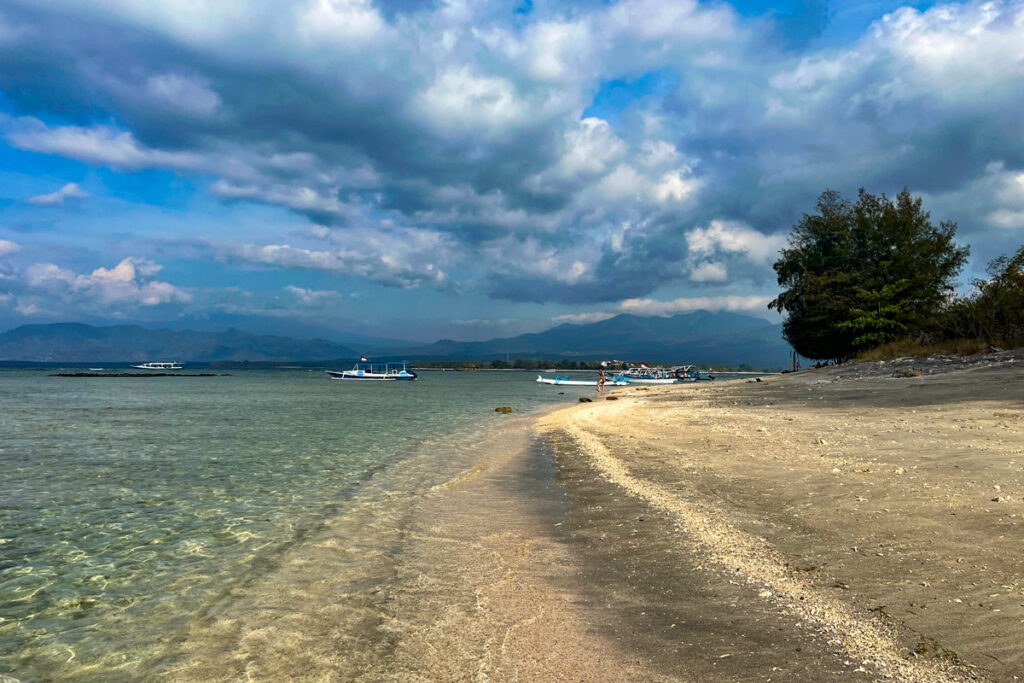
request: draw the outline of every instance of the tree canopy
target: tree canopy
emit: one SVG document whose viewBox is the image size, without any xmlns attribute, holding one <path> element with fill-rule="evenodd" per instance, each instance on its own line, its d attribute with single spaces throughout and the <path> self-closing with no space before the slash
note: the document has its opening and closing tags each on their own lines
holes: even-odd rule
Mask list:
<svg viewBox="0 0 1024 683">
<path fill-rule="evenodd" d="M 905 188 L 894 200 L 883 194 L 877 197 L 861 189 L 855 205 L 835 191 L 826 191 L 818 198 L 816 214 L 805 214 L 792 229 L 787 246 L 774 266 L 782 292 L 768 306 L 788 314 L 783 333 L 798 353 L 808 358 L 846 360 L 858 352 L 911 334 L 928 326 L 952 292 L 955 278 L 965 264 L 970 249 L 955 245 L 956 224 L 948 221 L 934 227 L 919 198 L 914 199 Z"/>
</svg>

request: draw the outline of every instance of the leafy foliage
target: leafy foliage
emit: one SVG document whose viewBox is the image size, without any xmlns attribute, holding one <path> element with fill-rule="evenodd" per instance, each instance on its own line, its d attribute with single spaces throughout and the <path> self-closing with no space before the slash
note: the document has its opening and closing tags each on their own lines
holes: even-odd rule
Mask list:
<svg viewBox="0 0 1024 683">
<path fill-rule="evenodd" d="M 956 300 L 948 308 L 944 317 L 942 331 L 948 337 L 982 339 L 991 344 L 1010 346 L 1024 345 L 1024 245 L 1012 256 L 1002 256 L 990 262 L 987 269 L 990 279 L 974 281 L 975 295 Z"/>
<path fill-rule="evenodd" d="M 920 200 L 904 190 L 893 200 L 883 195 L 875 196 L 861 189 L 856 205 L 846 201 L 837 191 L 826 191 L 818 198 L 816 214 L 805 214 L 792 230 L 787 246 L 774 266 L 782 292 L 768 306 L 789 314 L 784 324 L 785 337 L 801 355 L 815 359 L 845 360 L 862 350 L 912 334 L 933 324 L 952 290 L 953 280 L 965 264 L 969 249 L 955 245 L 956 223 L 946 222 L 934 227 Z"/>
</svg>

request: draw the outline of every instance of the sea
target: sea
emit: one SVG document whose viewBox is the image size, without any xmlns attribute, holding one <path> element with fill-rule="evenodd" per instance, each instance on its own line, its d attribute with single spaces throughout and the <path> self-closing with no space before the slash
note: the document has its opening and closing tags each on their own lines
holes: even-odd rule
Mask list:
<svg viewBox="0 0 1024 683">
<path fill-rule="evenodd" d="M 234 370 L 211 377 L 77 378 L 52 376 L 58 368 L 0 369 L 0 673 L 22 681 L 107 681 L 151 679 L 183 656 L 179 650 L 198 619 L 215 620 L 219 611 L 230 609 L 233 592 L 279 569 L 279 559 L 353 511 L 390 510 L 472 467 L 502 424 L 593 393 L 592 388 L 542 386 L 530 372 L 422 372 L 418 382 L 334 382 L 316 370 Z M 354 523 L 343 525 L 353 544 L 371 544 L 381 525 Z M 512 407 L 512 415 L 494 412 L 499 405 Z"/>
</svg>

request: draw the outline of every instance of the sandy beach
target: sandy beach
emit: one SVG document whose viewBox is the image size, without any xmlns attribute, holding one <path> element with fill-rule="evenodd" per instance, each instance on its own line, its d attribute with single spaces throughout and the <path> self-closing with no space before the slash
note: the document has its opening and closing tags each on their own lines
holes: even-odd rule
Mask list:
<svg viewBox="0 0 1024 683">
<path fill-rule="evenodd" d="M 586 548 L 600 560 L 607 544 L 621 548 L 617 558 L 634 572 L 632 598 L 658 612 L 647 621 L 643 646 L 666 653 L 673 640 L 679 654 L 671 674 L 681 679 L 816 680 L 853 674 L 909 680 L 1015 680 L 1024 673 L 1024 585 L 1022 469 L 1024 462 L 1024 370 L 1019 353 L 968 361 L 906 361 L 812 371 L 756 382 L 627 391 L 618 398 L 559 413 L 544 421 L 570 494 L 595 513 L 577 510 L 579 535 L 591 539 Z M 597 478 L 610 488 L 610 503 L 621 508 L 610 518 L 604 502 L 587 500 Z M 666 575 L 664 564 L 670 556 L 679 569 Z"/>
<path fill-rule="evenodd" d="M 185 644 L 192 657 L 169 677 L 181 680 L 330 680 L 621 681 L 1015 680 L 1024 674 L 1024 366 L 1021 355 L 1003 354 L 984 359 L 915 361 L 832 368 L 751 381 L 627 389 L 532 420 L 513 417 L 491 437 L 495 444 L 475 465 L 402 508 L 338 520 L 283 560 L 278 572 L 232 596 L 230 609 L 190 632 Z M 375 548 L 345 548 L 342 539 L 370 523 L 384 540 Z M 332 567 L 357 561 L 362 569 L 339 578 Z M 293 587 L 287 594 L 273 588 L 274 580 Z"/>
</svg>

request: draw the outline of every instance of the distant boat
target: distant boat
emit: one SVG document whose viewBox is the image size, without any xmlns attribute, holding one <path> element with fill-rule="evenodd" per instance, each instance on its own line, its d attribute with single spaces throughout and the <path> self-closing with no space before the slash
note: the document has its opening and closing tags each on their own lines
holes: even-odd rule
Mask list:
<svg viewBox="0 0 1024 683">
<path fill-rule="evenodd" d="M 623 372 L 623 376 L 627 378 L 631 383 L 650 384 L 674 384 L 679 381 L 678 377 L 673 373 L 663 368 L 653 368 L 643 364 L 636 367 L 631 367 Z"/>
<path fill-rule="evenodd" d="M 714 380 L 715 377 L 710 370 L 698 370 L 692 365 L 685 365 L 674 368 L 670 371 L 682 382 L 709 381 Z"/>
<path fill-rule="evenodd" d="M 536 382 L 545 384 L 563 386 L 597 386 L 597 380 L 570 380 L 568 376 L 563 377 L 547 378 L 538 375 Z M 621 376 L 616 376 L 605 380 L 605 386 L 628 386 L 630 382 L 625 378 Z"/>
<path fill-rule="evenodd" d="M 136 365 L 131 365 L 132 368 L 144 370 L 180 370 L 184 367 L 182 364 L 175 362 L 148 362 Z"/>
<path fill-rule="evenodd" d="M 417 380 L 417 373 L 408 370 L 408 363 L 402 362 L 392 362 L 380 364 L 365 362 L 358 362 L 352 370 L 340 371 L 326 370 L 331 379 L 373 381 Z"/>
</svg>

